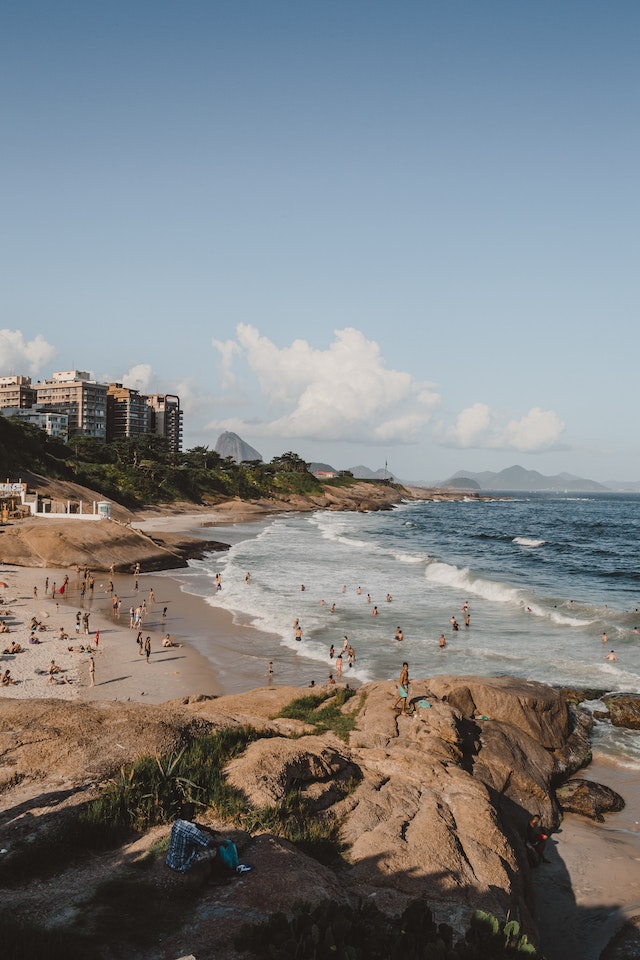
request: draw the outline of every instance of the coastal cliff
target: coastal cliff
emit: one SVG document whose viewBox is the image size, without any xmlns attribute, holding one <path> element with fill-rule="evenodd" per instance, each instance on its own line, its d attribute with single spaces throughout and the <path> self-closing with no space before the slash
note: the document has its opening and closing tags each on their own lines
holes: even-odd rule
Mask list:
<svg viewBox="0 0 640 960">
<path fill-rule="evenodd" d="M 511 678 L 436 677 L 412 682 L 416 713 L 407 717 L 392 709 L 397 690 L 391 682 L 370 683 L 359 689 L 339 711 L 350 721 L 346 739 L 318 725 L 313 712 L 304 720 L 281 716 L 286 706 L 310 691 L 273 686 L 242 694 L 213 698 L 193 697 L 160 705 L 0 700 L 0 749 L 3 761 L 0 795 L 0 845 L 8 851 L 0 863 L 4 911 L 56 928 L 71 924 L 82 911 L 85 927 L 91 890 L 108 875 L 129 869 L 136 860 L 151 862 L 145 878 L 160 889 L 170 879 L 162 856 L 149 851 L 169 827 L 140 832 L 114 853 L 93 854 L 58 869 L 55 898 L 42 900 L 41 877 L 16 885 L 8 879 L 24 852 L 25 841 L 58 829 L 62 820 L 72 818 L 121 771 L 143 756 L 173 757 L 194 738 L 213 731 L 255 728 L 259 735 L 223 770 L 226 782 L 254 812 L 284 806 L 293 788 L 308 817 L 338 825 L 345 855 L 338 866 L 322 864 L 270 829 L 244 829 L 213 810 L 214 824 L 236 839 L 243 857 L 256 867 L 250 880 L 230 887 L 205 888 L 185 914 L 183 927 L 168 932 L 161 944 L 129 950 L 128 956 L 172 958 L 190 952 L 199 959 L 236 956 L 232 938 L 241 921 L 261 919 L 279 910 L 289 914 L 295 899 L 316 903 L 327 898 L 354 904 L 369 897 L 386 913 L 398 915 L 411 899 L 425 897 L 436 919 L 462 932 L 475 908 L 487 909 L 501 919 L 517 917 L 535 942 L 528 882 L 529 871 L 523 837 L 529 817 L 537 812 L 551 833 L 558 828 L 562 815 L 553 791 L 557 782 L 589 759 L 589 747 L 562 695 L 547 686 Z"/>
</svg>

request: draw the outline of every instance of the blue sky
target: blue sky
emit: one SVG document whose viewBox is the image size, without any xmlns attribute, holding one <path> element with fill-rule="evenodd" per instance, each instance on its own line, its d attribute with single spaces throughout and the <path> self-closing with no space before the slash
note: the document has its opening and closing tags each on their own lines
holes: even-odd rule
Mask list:
<svg viewBox="0 0 640 960">
<path fill-rule="evenodd" d="M 0 91 L 2 206 L 0 237 L 0 375 L 29 372 L 35 379 L 75 367 L 149 391 L 179 392 L 185 409 L 185 445 L 213 444 L 222 429 L 234 430 L 269 459 L 287 450 L 340 467 L 384 465 L 406 480 L 442 480 L 457 470 L 499 470 L 515 463 L 548 474 L 564 471 L 603 481 L 640 479 L 638 408 L 640 161 L 640 6 L 635 2 L 505 2 L 466 0 L 407 2 L 163 2 L 5 0 L 0 9 Z"/>
</svg>

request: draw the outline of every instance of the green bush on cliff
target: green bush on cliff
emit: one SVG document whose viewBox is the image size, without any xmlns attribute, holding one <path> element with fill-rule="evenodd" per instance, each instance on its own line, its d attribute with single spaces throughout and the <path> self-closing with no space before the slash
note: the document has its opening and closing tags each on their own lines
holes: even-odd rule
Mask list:
<svg viewBox="0 0 640 960">
<path fill-rule="evenodd" d="M 313 907 L 303 903 L 295 903 L 291 919 L 280 913 L 273 914 L 265 923 L 242 926 L 236 941 L 237 948 L 271 960 L 289 960 L 292 956 L 299 960 L 502 960 L 520 956 L 539 957 L 534 948 L 520 932 L 518 922 L 512 921 L 501 924 L 493 915 L 480 911 L 475 912 L 464 938 L 455 944 L 453 928 L 446 924 L 436 924 L 425 900 L 417 899 L 409 903 L 400 917 L 388 917 L 369 901 L 361 902 L 355 909 L 346 904 L 326 900 Z"/>
</svg>

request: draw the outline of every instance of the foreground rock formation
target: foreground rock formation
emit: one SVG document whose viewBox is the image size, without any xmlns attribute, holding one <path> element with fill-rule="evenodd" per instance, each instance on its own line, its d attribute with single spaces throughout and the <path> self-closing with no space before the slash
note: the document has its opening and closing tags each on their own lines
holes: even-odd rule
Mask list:
<svg viewBox="0 0 640 960">
<path fill-rule="evenodd" d="M 536 812 L 552 833 L 562 818 L 553 788 L 557 782 L 590 758 L 584 731 L 559 693 L 540 684 L 507 678 L 439 677 L 412 683 L 416 714 L 404 717 L 392 709 L 396 693 L 392 682 L 369 683 L 342 708 L 355 713 L 355 727 L 347 744 L 332 733 L 319 735 L 299 721 L 272 719 L 287 702 L 309 691 L 274 687 L 242 695 L 178 702 L 160 706 L 0 701 L 0 845 L 10 852 L 21 832 L 54 825 L 53 813 L 83 802 L 124 763 L 146 754 L 167 754 L 199 732 L 248 723 L 270 732 L 228 765 L 226 777 L 255 807 L 278 804 L 295 782 L 308 808 L 321 817 L 341 817 L 343 839 L 348 845 L 347 864 L 335 873 L 271 834 L 236 836 L 246 859 L 257 867 L 251 881 L 204 893 L 197 907 L 197 921 L 159 946 L 153 956 L 170 958 L 191 952 L 201 960 L 218 956 L 233 957 L 232 932 L 246 917 L 256 920 L 275 910 L 289 911 L 295 899 L 374 897 L 380 909 L 398 914 L 410 899 L 425 896 L 437 918 L 462 931 L 475 907 L 489 910 L 501 918 L 518 916 L 533 939 L 536 935 L 529 912 L 528 870 L 523 837 L 527 821 Z M 4 906 L 21 913 L 37 902 L 42 909 L 41 891 L 3 891 Z M 45 913 L 50 924 L 61 920 L 53 906 Z M 156 874 L 160 883 L 167 871 L 159 861 Z M 65 898 L 65 917 L 73 906 Z M 348 792 L 341 788 L 347 782 L 356 787 Z"/>
</svg>

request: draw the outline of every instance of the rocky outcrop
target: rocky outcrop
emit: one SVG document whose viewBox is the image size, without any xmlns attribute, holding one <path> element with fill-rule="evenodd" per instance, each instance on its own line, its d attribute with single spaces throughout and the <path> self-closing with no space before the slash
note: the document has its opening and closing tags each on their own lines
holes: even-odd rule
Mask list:
<svg viewBox="0 0 640 960">
<path fill-rule="evenodd" d="M 607 719 L 615 726 L 631 729 L 640 729 L 640 694 L 615 693 L 607 694 L 602 699 L 609 713 L 600 712 L 595 714 L 598 718 Z"/>
<path fill-rule="evenodd" d="M 118 572 L 128 572 L 138 561 L 144 571 L 185 567 L 189 558 L 202 558 L 207 551 L 227 549 L 227 544 L 186 537 L 168 533 L 152 537 L 116 520 L 72 520 L 39 518 L 15 523 L 2 530 L 2 558 L 5 563 L 38 568 L 72 568 L 77 564 L 95 570 L 109 570 L 112 562 Z"/>
<path fill-rule="evenodd" d="M 587 779 L 571 779 L 562 784 L 557 790 L 557 797 L 564 811 L 580 814 L 600 822 L 604 821 L 604 813 L 621 811 L 625 805 L 623 798 L 609 787 Z"/>
<path fill-rule="evenodd" d="M 544 685 L 509 678 L 439 677 L 412 682 L 413 715 L 399 715 L 393 708 L 397 690 L 391 682 L 368 683 L 342 709 L 355 712 L 355 727 L 347 744 L 331 733 L 317 735 L 299 721 L 272 719 L 288 701 L 309 691 L 272 687 L 246 694 L 212 699 L 194 697 L 162 706 L 0 701 L 0 752 L 8 774 L 0 791 L 5 817 L 24 801 L 35 808 L 48 793 L 83 789 L 118 771 L 122 764 L 145 754 L 158 755 L 176 750 L 195 733 L 249 722 L 269 732 L 226 766 L 226 777 L 255 809 L 279 805 L 294 787 L 310 814 L 339 823 L 348 863 L 336 875 L 267 833 L 248 840 L 243 855 L 269 883 L 242 886 L 242 895 L 225 905 L 224 922 L 232 926 L 250 915 L 257 920 L 276 908 L 286 910 L 299 898 L 313 902 L 326 895 L 353 901 L 371 897 L 382 911 L 399 913 L 412 898 L 425 897 L 437 919 L 461 931 L 475 908 L 486 909 L 500 917 L 518 914 L 527 932 L 536 937 L 528 910 L 527 865 L 523 836 L 530 815 L 539 813 L 549 833 L 557 828 L 562 815 L 553 790 L 576 721 L 560 694 Z M 224 931 L 214 930 L 223 956 Z"/>
<path fill-rule="evenodd" d="M 226 769 L 227 781 L 242 793 L 255 808 L 275 805 L 284 801 L 293 784 L 298 786 L 309 808 L 316 811 L 327 808 L 342 799 L 341 784 L 358 775 L 358 769 L 336 746 L 326 742 L 326 738 L 310 736 L 292 740 L 279 737 L 260 740 L 249 745 L 241 757 L 230 762 Z"/>
</svg>

